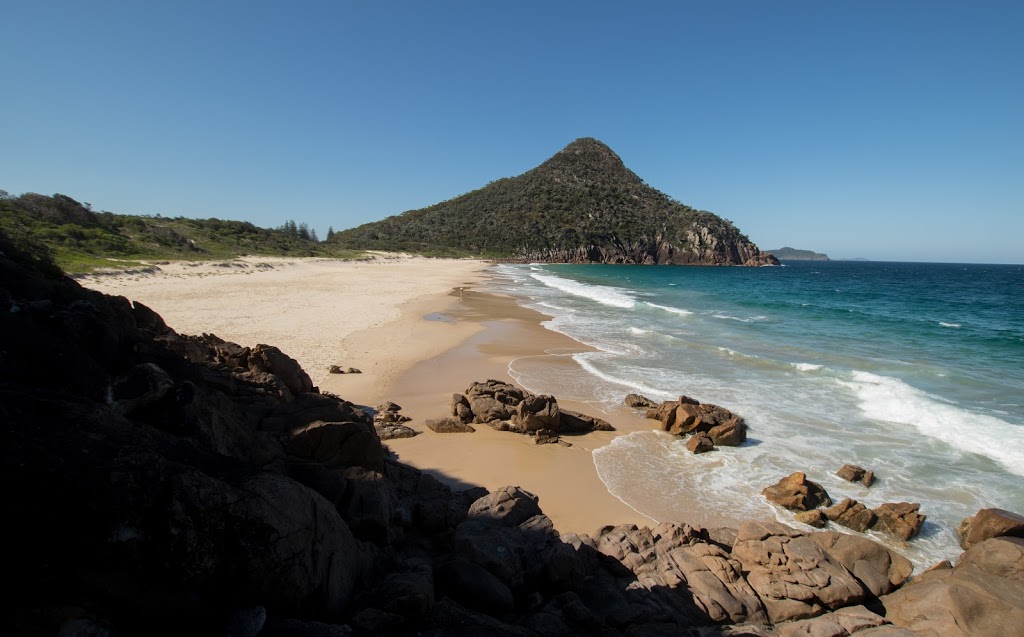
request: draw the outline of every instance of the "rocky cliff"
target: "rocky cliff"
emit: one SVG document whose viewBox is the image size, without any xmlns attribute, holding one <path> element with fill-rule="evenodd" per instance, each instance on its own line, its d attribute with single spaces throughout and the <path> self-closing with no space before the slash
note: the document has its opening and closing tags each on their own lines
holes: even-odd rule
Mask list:
<svg viewBox="0 0 1024 637">
<path fill-rule="evenodd" d="M 558 534 L 535 496 L 516 487 L 454 489 L 388 456 L 365 409 L 318 391 L 295 361 L 273 346 L 241 347 L 210 335 L 180 336 L 144 305 L 83 289 L 57 272 L 42 273 L 0 241 L 0 477 L 7 488 L 0 557 L 9 586 L 0 601 L 0 634 L 23 635 L 451 635 L 526 636 L 573 635 L 906 635 L 919 634 L 1000 635 L 1021 625 L 1024 539 L 1003 536 L 1020 533 L 1019 519 L 999 511 L 980 514 L 963 528 L 970 547 L 959 562 L 904 585 L 911 568 L 905 559 L 864 537 L 828 532 L 805 533 L 776 523 L 710 530 L 679 524 L 603 527 L 592 535 Z"/>
<path fill-rule="evenodd" d="M 475 191 L 423 209 L 411 211 L 336 234 L 332 240 L 345 247 L 363 249 L 399 249 L 476 255 L 515 261 L 701 265 L 777 265 L 777 259 L 762 252 L 731 223 L 711 213 L 690 208 L 645 184 L 609 147 L 592 138 L 576 140 L 541 165 L 517 177 L 501 179 Z"/>
</svg>

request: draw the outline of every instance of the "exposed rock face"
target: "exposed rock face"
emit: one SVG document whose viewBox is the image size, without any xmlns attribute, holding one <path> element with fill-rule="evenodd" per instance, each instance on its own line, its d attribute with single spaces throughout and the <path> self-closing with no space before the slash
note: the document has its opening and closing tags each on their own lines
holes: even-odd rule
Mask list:
<svg viewBox="0 0 1024 637">
<path fill-rule="evenodd" d="M 824 549 L 858 579 L 872 595 L 878 596 L 889 593 L 904 583 L 913 570 L 913 566 L 909 560 L 877 543 L 863 537 L 848 534 L 832 532 L 811 533 L 808 537 Z"/>
<path fill-rule="evenodd" d="M 850 482 L 859 482 L 869 488 L 874 481 L 874 472 L 863 468 L 859 466 L 850 464 L 846 464 L 837 471 L 836 475 L 841 478 Z"/>
<path fill-rule="evenodd" d="M 992 508 L 980 510 L 975 516 L 967 518 L 960 524 L 958 531 L 961 547 L 969 549 L 976 544 L 993 537 L 1005 536 L 1024 537 L 1024 517 L 1005 510 Z"/>
<path fill-rule="evenodd" d="M 801 533 L 776 523 L 744 523 L 740 528 L 732 554 L 741 564 L 749 582 L 764 604 L 771 621 L 778 622 L 814 617 L 830 610 L 859 603 L 868 594 L 862 584 L 846 570 L 844 566 L 817 543 Z"/>
<path fill-rule="evenodd" d="M 779 481 L 776 485 L 765 488 L 762 493 L 767 499 L 787 509 L 799 511 L 805 511 L 822 506 L 827 506 L 831 504 L 831 500 L 822 486 L 807 479 L 805 474 L 801 472 L 796 472 Z"/>
<path fill-rule="evenodd" d="M 908 630 L 892 626 L 885 618 L 869 610 L 862 605 L 838 609 L 836 612 L 814 618 L 781 624 L 776 628 L 780 637 L 799 637 L 824 636 L 845 637 L 849 635 L 861 635 L 865 637 L 915 637 L 915 633 Z"/>
<path fill-rule="evenodd" d="M 881 598 L 887 619 L 925 637 L 1002 637 L 1019 634 L 1024 619 L 1024 539 L 1013 537 L 997 537 L 980 542 L 969 549 L 954 568 L 933 570 L 918 576 L 897 591 Z"/>
</svg>

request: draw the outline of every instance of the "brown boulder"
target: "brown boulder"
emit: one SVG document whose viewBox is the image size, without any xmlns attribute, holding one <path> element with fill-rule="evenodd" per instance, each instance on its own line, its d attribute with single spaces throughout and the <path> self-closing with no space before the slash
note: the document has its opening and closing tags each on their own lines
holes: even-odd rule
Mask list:
<svg viewBox="0 0 1024 637">
<path fill-rule="evenodd" d="M 832 557 L 836 559 L 866 587 L 871 594 L 878 596 L 890 593 L 906 581 L 913 571 L 913 564 L 904 557 L 865 537 L 835 532 L 817 532 L 807 536 L 827 551 Z"/>
<path fill-rule="evenodd" d="M 746 440 L 746 425 L 742 418 L 737 417 L 731 419 L 720 425 L 713 427 L 708 431 L 708 435 L 716 446 L 737 446 Z"/>
<path fill-rule="evenodd" d="M 452 398 L 452 405 L 450 415 L 458 419 L 462 422 L 467 423 L 472 422 L 474 418 L 474 414 L 467 398 L 463 394 L 455 393 Z"/>
<path fill-rule="evenodd" d="M 874 509 L 873 513 L 877 516 L 877 520 L 872 529 L 880 531 L 884 531 L 904 541 L 911 539 L 919 533 L 926 517 L 918 513 L 920 507 L 919 503 L 911 503 L 901 502 L 899 503 L 885 503 Z"/>
<path fill-rule="evenodd" d="M 870 470 L 866 470 L 858 465 L 846 464 L 836 472 L 837 476 L 849 482 L 859 482 L 866 487 L 870 487 L 874 480 L 874 472 Z"/>
<path fill-rule="evenodd" d="M 694 454 L 699 454 L 708 452 L 714 449 L 714 444 L 708 434 L 701 432 L 697 432 L 686 442 L 686 448 Z"/>
<path fill-rule="evenodd" d="M 425 424 L 430 430 L 440 434 L 451 433 L 472 433 L 476 431 L 472 426 L 450 417 L 436 419 L 426 419 Z"/>
<path fill-rule="evenodd" d="M 560 409 L 560 432 L 571 433 L 597 431 L 615 431 L 614 427 L 608 422 L 598 418 L 585 415 L 581 413 L 568 410 Z"/>
<path fill-rule="evenodd" d="M 830 505 L 831 501 L 827 493 L 821 485 L 806 479 L 806 475 L 802 472 L 796 472 L 782 479 L 775 485 L 766 488 L 761 492 L 767 499 L 783 507 L 791 510 L 804 511 Z"/>
<path fill-rule="evenodd" d="M 558 404 L 553 396 L 546 395 L 532 396 L 525 397 L 518 405 L 513 420 L 514 424 L 524 430 L 530 432 L 542 429 L 550 429 L 556 431 L 560 430 L 560 416 Z"/>
<path fill-rule="evenodd" d="M 647 409 L 645 413 L 646 418 L 661 421 L 664 430 L 668 430 L 674 422 L 676 409 L 680 403 L 671 401 L 665 401 L 656 406 Z"/>
<path fill-rule="evenodd" d="M 930 637 L 1008 637 L 1019 635 L 1024 622 L 1024 539 L 1012 537 L 997 537 L 980 542 L 968 550 L 953 569 L 932 570 L 919 576 L 893 593 L 880 598 L 887 618 L 895 624 L 912 630 L 919 635 Z"/>
<path fill-rule="evenodd" d="M 980 510 L 976 515 L 965 519 L 959 526 L 958 531 L 961 547 L 968 549 L 976 544 L 993 537 L 1005 536 L 1024 537 L 1024 517 L 1002 509 L 989 508 Z"/>
<path fill-rule="evenodd" d="M 867 592 L 839 561 L 812 539 L 795 530 L 777 523 L 745 523 L 739 529 L 732 556 L 740 562 L 750 585 L 758 594 L 764 604 L 771 621 L 775 623 L 817 616 L 829 610 L 858 603 L 865 598 Z"/>
<path fill-rule="evenodd" d="M 628 394 L 623 401 L 626 406 L 633 409 L 644 409 L 656 406 L 656 403 L 641 395 L 637 394 Z"/>
<path fill-rule="evenodd" d="M 514 408 L 497 400 L 491 395 L 474 395 L 466 397 L 469 403 L 469 408 L 473 416 L 473 422 L 482 423 L 488 423 L 494 421 L 506 420 L 512 417 L 515 412 Z M 464 410 L 459 412 L 461 418 Z M 458 411 L 458 405 L 454 408 Z"/>
<path fill-rule="evenodd" d="M 393 423 L 382 423 L 373 425 L 381 441 L 414 437 L 421 433 L 405 425 Z"/>
<path fill-rule="evenodd" d="M 877 520 L 876 514 L 857 501 L 850 498 L 846 498 L 837 504 L 824 510 L 824 514 L 829 520 L 858 532 L 863 532 L 873 527 Z"/>
<path fill-rule="evenodd" d="M 795 521 L 817 528 L 823 528 L 829 520 L 821 509 L 812 509 L 810 510 L 796 513 L 794 517 Z"/>
</svg>

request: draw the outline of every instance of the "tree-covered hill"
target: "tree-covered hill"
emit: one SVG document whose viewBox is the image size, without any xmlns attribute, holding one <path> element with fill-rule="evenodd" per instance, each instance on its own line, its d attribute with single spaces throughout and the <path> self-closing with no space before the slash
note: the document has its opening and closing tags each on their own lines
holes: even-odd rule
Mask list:
<svg viewBox="0 0 1024 637">
<path fill-rule="evenodd" d="M 728 265 L 761 265 L 778 263 L 774 258 L 763 253 L 730 222 L 709 212 L 697 210 L 680 203 L 642 182 L 609 147 L 592 138 L 580 138 L 539 166 L 519 176 L 497 180 L 480 189 L 437 204 L 336 233 L 330 242 L 352 249 L 394 249 L 476 255 L 513 260 L 554 262 L 653 263 Z"/>
<path fill-rule="evenodd" d="M 347 257 L 354 254 L 335 245 L 321 243 L 307 226 L 290 221 L 276 229 L 260 228 L 248 222 L 212 219 L 129 215 L 93 211 L 89 205 L 62 194 L 50 196 L 29 193 L 13 197 L 0 190 L 0 228 L 20 244 L 32 246 L 34 250 L 51 254 L 55 262 L 67 272 L 83 272 L 99 267 L 118 265 L 138 259 L 221 259 L 244 255 L 321 256 Z"/>
</svg>

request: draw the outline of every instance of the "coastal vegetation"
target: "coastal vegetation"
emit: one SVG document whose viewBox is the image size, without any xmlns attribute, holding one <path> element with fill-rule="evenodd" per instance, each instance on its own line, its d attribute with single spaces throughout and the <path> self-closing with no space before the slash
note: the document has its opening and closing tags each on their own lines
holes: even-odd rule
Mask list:
<svg viewBox="0 0 1024 637">
<path fill-rule="evenodd" d="M 318 241 L 315 231 L 304 222 L 287 221 L 280 228 L 266 229 L 244 221 L 118 214 L 106 211 L 97 212 L 89 205 L 62 194 L 46 195 L 26 193 L 16 197 L 0 190 L 0 228 L 16 243 L 43 260 L 51 260 L 68 273 L 80 273 L 103 267 L 129 267 L 141 260 L 167 259 L 184 260 L 225 259 L 243 255 L 314 256 L 349 258 L 360 256 L 358 252 Z"/>
<path fill-rule="evenodd" d="M 593 138 L 580 138 L 539 166 L 516 177 L 500 179 L 474 191 L 422 209 L 410 211 L 333 234 L 329 242 L 351 249 L 394 249 L 459 256 L 470 255 L 522 261 L 762 265 L 776 261 L 766 256 L 730 222 L 712 213 L 692 208 L 645 184 L 608 146 Z"/>
</svg>

